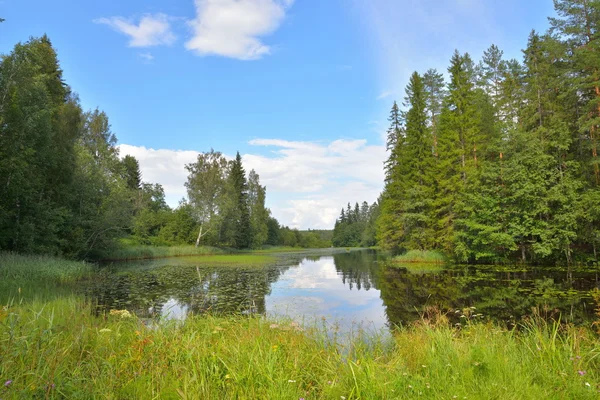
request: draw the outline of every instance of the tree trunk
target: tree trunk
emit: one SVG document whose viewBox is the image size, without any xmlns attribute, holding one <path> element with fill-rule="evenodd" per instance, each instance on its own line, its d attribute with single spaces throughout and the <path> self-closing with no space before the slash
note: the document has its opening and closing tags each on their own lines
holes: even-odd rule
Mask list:
<svg viewBox="0 0 600 400">
<path fill-rule="evenodd" d="M 594 135 L 595 128 L 593 124 L 590 130 L 591 134 L 592 146 L 592 151 L 594 159 L 594 170 L 596 182 L 596 185 L 600 185 L 600 172 L 599 167 L 596 161 L 597 157 L 597 148 L 596 141 Z M 595 91 L 598 98 L 600 98 L 600 88 L 599 86 L 595 86 Z M 597 108 L 598 110 L 598 115 L 600 118 L 600 103 Z"/>
<path fill-rule="evenodd" d="M 201 224 L 201 225 L 198 236 L 196 242 L 195 247 L 198 248 L 200 243 L 201 238 L 202 236 L 203 224 Z"/>
</svg>

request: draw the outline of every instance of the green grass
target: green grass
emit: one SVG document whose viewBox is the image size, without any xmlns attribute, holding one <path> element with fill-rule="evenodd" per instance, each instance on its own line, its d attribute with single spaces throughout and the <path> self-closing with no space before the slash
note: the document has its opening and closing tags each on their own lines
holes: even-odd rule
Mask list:
<svg viewBox="0 0 600 400">
<path fill-rule="evenodd" d="M 195 316 L 180 324 L 164 324 L 148 328 L 134 317 L 126 318 L 115 315 L 93 317 L 90 308 L 76 297 L 58 301 L 0 309 L 0 396 L 4 399 L 36 398 L 219 399 L 402 399 L 406 398 L 453 399 L 597 399 L 599 394 L 600 349 L 597 337 L 588 330 L 549 324 L 540 321 L 528 323 L 518 331 L 507 331 L 492 325 L 474 324 L 460 330 L 452 329 L 441 316 L 436 323 L 427 321 L 399 330 L 392 338 L 357 336 L 351 341 L 335 343 L 318 328 L 303 330 L 288 321 L 273 322 L 257 317 Z"/>
<path fill-rule="evenodd" d="M 398 261 L 394 260 L 390 265 L 395 268 L 403 268 L 407 269 L 409 273 L 419 274 L 438 273 L 444 271 L 444 265 L 436 263 L 410 262 Z"/>
<path fill-rule="evenodd" d="M 411 250 L 404 254 L 394 257 L 393 260 L 395 262 L 403 263 L 442 264 L 446 263 L 446 259 L 444 255 L 437 251 Z"/>
<path fill-rule="evenodd" d="M 229 255 L 210 255 L 198 257 L 193 257 L 192 259 L 195 264 L 206 264 L 222 266 L 229 266 L 227 265 L 235 266 L 239 265 L 246 266 L 260 266 L 269 264 L 274 262 L 274 258 L 268 255 L 246 254 L 235 254 Z"/>
<path fill-rule="evenodd" d="M 229 253 L 232 251 L 208 246 L 204 246 L 196 247 L 192 245 L 182 246 L 150 246 L 139 245 L 135 246 L 126 246 L 113 250 L 102 255 L 101 259 L 104 260 L 118 261 L 135 260 L 172 257 L 222 254 Z"/>
<path fill-rule="evenodd" d="M 4 253 L 0 252 L 0 282 L 16 282 L 23 283 L 35 281 L 43 281 L 51 284 L 73 282 L 89 276 L 93 269 L 92 265 L 84 262 L 72 261 L 62 259 L 48 256 L 20 255 L 13 253 Z"/>
</svg>

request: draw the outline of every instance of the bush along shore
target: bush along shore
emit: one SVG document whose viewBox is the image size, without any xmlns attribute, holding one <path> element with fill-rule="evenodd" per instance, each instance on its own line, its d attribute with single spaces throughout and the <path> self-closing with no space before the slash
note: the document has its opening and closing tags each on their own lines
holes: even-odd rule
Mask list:
<svg viewBox="0 0 600 400">
<path fill-rule="evenodd" d="M 506 330 L 492 324 L 472 323 L 459 330 L 450 326 L 443 314 L 397 330 L 391 335 L 375 336 L 359 331 L 351 338 L 340 338 L 327 333 L 323 327 L 303 327 L 291 321 L 270 321 L 262 317 L 201 315 L 188 317 L 184 323 L 165 322 L 147 325 L 126 310 L 113 310 L 99 317 L 93 316 L 91 307 L 76 297 L 66 297 L 52 302 L 5 306 L 0 309 L 0 395 L 2 399 L 25 398 L 111 398 L 244 399 L 401 399 L 405 398 L 462 399 L 597 399 L 600 394 L 600 348 L 596 334 L 590 329 L 567 326 L 535 319 L 520 325 L 518 330 Z"/>
</svg>

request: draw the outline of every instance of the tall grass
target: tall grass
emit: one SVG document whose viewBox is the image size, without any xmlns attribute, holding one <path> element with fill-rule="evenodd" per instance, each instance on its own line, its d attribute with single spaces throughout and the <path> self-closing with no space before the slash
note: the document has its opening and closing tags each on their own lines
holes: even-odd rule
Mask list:
<svg viewBox="0 0 600 400">
<path fill-rule="evenodd" d="M 196 247 L 192 245 L 182 246 L 149 246 L 139 245 L 137 246 L 128 246 L 116 249 L 102 254 L 101 259 L 103 260 L 122 261 L 172 257 L 206 255 L 223 254 L 234 252 L 233 251 L 209 246 L 204 246 Z"/>
<path fill-rule="evenodd" d="M 421 263 L 442 264 L 446 263 L 446 259 L 444 255 L 437 251 L 411 250 L 404 254 L 394 257 L 393 260 L 395 262 L 410 263 Z"/>
<path fill-rule="evenodd" d="M 18 398 L 53 398 L 296 399 L 386 399 L 390 398 L 471 399 L 597 399 L 599 395 L 600 351 L 597 338 L 588 330 L 532 321 L 520 332 L 504 330 L 493 325 L 475 324 L 457 331 L 444 323 L 423 322 L 397 331 L 392 338 L 368 338 L 359 335 L 349 342 L 337 343 L 317 328 L 302 331 L 296 324 L 284 321 L 275 324 L 262 318 L 202 316 L 191 317 L 183 324 L 160 324 L 150 328 L 134 317 L 112 315 L 96 318 L 79 299 L 71 298 L 51 303 L 5 309 L 0 315 L 0 383 L 0 395 L 3 399 Z"/>
<path fill-rule="evenodd" d="M 0 252 L 0 282 L 13 282 L 24 283 L 32 281 L 42 281 L 50 283 L 59 283 L 74 282 L 85 277 L 89 276 L 93 269 L 91 264 L 83 262 L 64 260 L 64 259 L 47 256 L 25 255 L 20 255 L 13 253 L 6 253 Z"/>
</svg>

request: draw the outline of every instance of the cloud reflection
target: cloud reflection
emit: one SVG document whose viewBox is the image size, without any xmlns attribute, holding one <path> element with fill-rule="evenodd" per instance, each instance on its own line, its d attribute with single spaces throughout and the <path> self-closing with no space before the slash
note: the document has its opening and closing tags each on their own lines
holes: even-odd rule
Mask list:
<svg viewBox="0 0 600 400">
<path fill-rule="evenodd" d="M 354 326 L 379 329 L 386 327 L 385 308 L 378 289 L 361 290 L 351 286 L 348 282 L 344 283 L 341 273 L 336 268 L 333 257 L 324 257 L 317 261 L 304 260 L 300 265 L 285 272 L 277 282 L 273 284 L 271 294 L 266 299 L 266 309 L 268 314 L 289 317 L 306 321 L 317 320 L 324 318 L 331 323 L 338 325 L 343 331 L 349 331 Z"/>
</svg>

